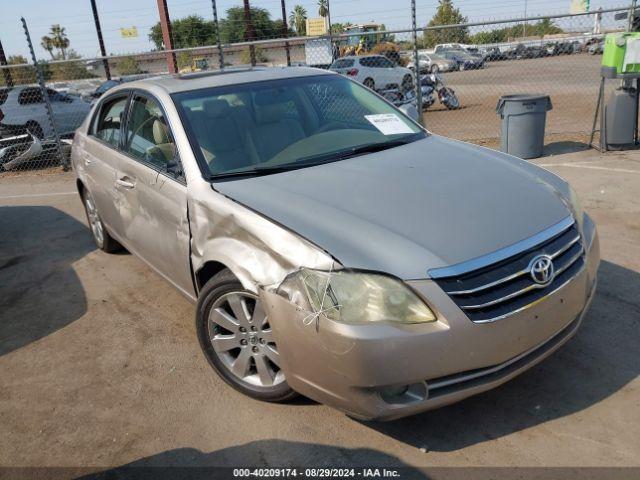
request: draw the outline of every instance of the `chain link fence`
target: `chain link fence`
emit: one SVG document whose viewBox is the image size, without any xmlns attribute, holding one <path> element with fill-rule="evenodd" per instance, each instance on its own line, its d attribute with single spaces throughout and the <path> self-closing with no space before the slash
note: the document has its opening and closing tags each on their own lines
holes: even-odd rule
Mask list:
<svg viewBox="0 0 640 480">
<path fill-rule="evenodd" d="M 398 106 L 412 104 L 419 110 L 422 122 L 433 133 L 495 147 L 499 146 L 500 120 L 495 108 L 502 95 L 529 93 L 548 94 L 554 106 L 547 119 L 546 142 L 587 143 L 593 122 L 600 79 L 600 58 L 604 31 L 622 30 L 626 25 L 614 16 L 628 8 L 602 10 L 596 14 L 541 17 L 390 31 L 365 26 L 329 36 L 279 38 L 182 49 L 88 59 L 84 58 L 0 67 L 0 172 L 36 169 L 54 165 L 67 166 L 73 131 L 81 125 L 97 99 L 115 85 L 144 77 L 167 74 L 169 62 L 174 60 L 181 74 L 250 65 L 277 66 L 307 66 L 333 70 L 367 86 Z M 609 91 L 617 86 L 614 82 L 608 82 Z"/>
</svg>

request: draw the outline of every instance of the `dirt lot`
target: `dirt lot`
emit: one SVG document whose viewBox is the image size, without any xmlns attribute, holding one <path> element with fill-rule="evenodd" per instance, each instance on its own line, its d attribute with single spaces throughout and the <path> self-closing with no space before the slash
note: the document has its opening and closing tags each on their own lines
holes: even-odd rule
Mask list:
<svg viewBox="0 0 640 480">
<path fill-rule="evenodd" d="M 603 260 L 596 299 L 577 336 L 545 362 L 500 388 L 446 408 L 387 424 L 357 422 L 330 408 L 302 399 L 286 405 L 263 404 L 236 393 L 215 376 L 198 348 L 193 321 L 193 306 L 145 265 L 130 254 L 108 255 L 94 249 L 71 174 L 14 176 L 0 181 L 0 462 L 2 466 L 49 466 L 88 467 L 96 472 L 123 465 L 277 465 L 430 466 L 640 466 L 639 350 L 640 338 L 640 153 L 600 155 L 591 151 L 543 158 L 537 161 L 572 181 L 599 227 Z"/>
<path fill-rule="evenodd" d="M 536 59 L 490 62 L 485 69 L 444 74 L 445 83 L 456 91 L 463 107 L 456 111 L 448 111 L 437 102 L 424 114 L 425 124 L 430 130 L 443 135 L 465 140 L 485 139 L 498 137 L 500 130 L 500 118 L 496 113 L 496 105 L 502 95 L 525 93 L 538 93 L 550 95 L 554 109 L 548 113 L 546 133 L 551 134 L 570 134 L 590 132 L 597 98 L 601 57 L 585 53 Z"/>
</svg>

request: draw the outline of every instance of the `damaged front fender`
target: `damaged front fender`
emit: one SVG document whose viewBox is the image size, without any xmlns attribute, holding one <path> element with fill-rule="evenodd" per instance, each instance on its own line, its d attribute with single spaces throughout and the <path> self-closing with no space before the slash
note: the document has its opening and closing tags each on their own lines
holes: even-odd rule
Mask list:
<svg viewBox="0 0 640 480">
<path fill-rule="evenodd" d="M 214 261 L 225 265 L 239 280 L 245 289 L 257 293 L 260 286 L 277 286 L 290 273 L 302 267 L 317 269 L 325 269 L 336 268 L 336 262 L 328 253 L 292 232 L 244 206 L 215 191 L 207 181 L 200 181 L 189 184 L 189 208 L 191 235 L 191 256 L 193 271 L 197 272 L 208 262 Z"/>
</svg>

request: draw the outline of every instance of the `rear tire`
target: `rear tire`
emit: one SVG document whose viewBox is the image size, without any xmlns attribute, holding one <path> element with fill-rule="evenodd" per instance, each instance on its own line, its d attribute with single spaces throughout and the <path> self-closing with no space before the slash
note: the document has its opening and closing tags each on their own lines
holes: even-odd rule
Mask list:
<svg viewBox="0 0 640 480">
<path fill-rule="evenodd" d="M 88 224 L 94 241 L 97 247 L 107 253 L 113 253 L 122 249 L 122 246 L 114 239 L 111 236 L 102 222 L 93 198 L 88 190 L 84 189 L 82 193 L 82 199 L 87 217 Z"/>
<path fill-rule="evenodd" d="M 290 388 L 279 365 L 279 356 L 268 319 L 257 295 L 244 289 L 242 283 L 226 268 L 211 278 L 201 290 L 196 308 L 196 329 L 201 347 L 209 363 L 220 377 L 233 388 L 248 396 L 259 400 L 273 402 L 285 402 L 297 396 L 296 392 Z"/>
</svg>

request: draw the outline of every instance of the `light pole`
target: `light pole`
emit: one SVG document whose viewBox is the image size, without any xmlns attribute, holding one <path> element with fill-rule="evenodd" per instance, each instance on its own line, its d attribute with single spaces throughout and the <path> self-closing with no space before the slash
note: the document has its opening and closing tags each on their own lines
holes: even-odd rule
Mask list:
<svg viewBox="0 0 640 480">
<path fill-rule="evenodd" d="M 523 33 L 523 38 L 527 37 L 526 36 L 527 20 L 527 0 L 525 0 L 524 3 L 524 14 Z"/>
</svg>

